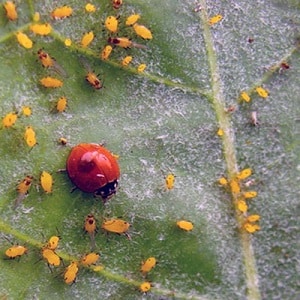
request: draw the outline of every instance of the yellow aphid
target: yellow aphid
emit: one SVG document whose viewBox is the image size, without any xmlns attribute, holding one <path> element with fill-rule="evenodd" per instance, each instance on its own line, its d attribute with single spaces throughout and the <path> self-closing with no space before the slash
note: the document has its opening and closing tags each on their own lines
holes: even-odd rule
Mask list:
<svg viewBox="0 0 300 300">
<path fill-rule="evenodd" d="M 139 286 L 139 290 L 144 293 L 147 293 L 151 288 L 151 283 L 149 282 L 144 282 Z"/>
<path fill-rule="evenodd" d="M 141 267 L 140 270 L 143 274 L 144 275 L 151 271 L 153 267 L 154 268 L 156 264 L 156 258 L 154 257 L 149 257 L 147 260 L 141 263 Z"/>
<path fill-rule="evenodd" d="M 32 113 L 31 107 L 27 106 L 22 106 L 22 114 L 25 116 L 30 116 Z"/>
<path fill-rule="evenodd" d="M 62 137 L 58 139 L 58 143 L 62 145 L 66 145 L 67 143 L 67 139 L 63 137 Z"/>
<path fill-rule="evenodd" d="M 63 96 L 59 98 L 56 104 L 56 108 L 57 112 L 64 112 L 67 106 L 67 98 Z"/>
<path fill-rule="evenodd" d="M 250 175 L 251 177 L 252 171 L 250 168 L 247 168 L 238 173 L 236 177 L 238 180 L 242 180 L 248 178 Z"/>
<path fill-rule="evenodd" d="M 72 44 L 72 40 L 68 38 L 66 39 L 65 39 L 64 43 L 66 47 L 70 47 Z"/>
<path fill-rule="evenodd" d="M 56 78 L 48 76 L 49 77 L 45 77 L 40 80 L 40 82 L 44 87 L 49 88 L 56 88 L 61 87 L 63 86 L 63 82 L 60 80 Z"/>
<path fill-rule="evenodd" d="M 208 23 L 210 24 L 208 25 L 213 25 L 217 23 L 222 20 L 223 16 L 219 14 L 215 16 L 213 16 L 213 17 L 209 19 Z"/>
<path fill-rule="evenodd" d="M 258 87 L 255 89 L 259 96 L 263 98 L 267 98 L 268 96 L 268 91 L 261 87 Z"/>
<path fill-rule="evenodd" d="M 243 195 L 246 199 L 250 199 L 256 197 L 257 196 L 257 192 L 255 191 L 246 191 L 248 192 L 244 192 Z"/>
<path fill-rule="evenodd" d="M 71 16 L 73 11 L 71 7 L 66 5 L 63 6 L 59 7 L 58 7 L 51 12 L 51 17 L 56 20 L 59 19 L 63 19 Z"/>
<path fill-rule="evenodd" d="M 15 4 L 11 1 L 6 1 L 3 5 L 6 12 L 6 15 L 9 20 L 13 21 L 17 19 L 18 18 L 18 14 L 17 13 Z"/>
<path fill-rule="evenodd" d="M 231 191 L 233 194 L 237 194 L 240 193 L 240 187 L 239 183 L 236 179 L 232 179 L 230 182 L 230 185 Z"/>
<path fill-rule="evenodd" d="M 35 131 L 34 130 L 32 126 L 27 126 L 25 130 L 24 138 L 26 142 L 29 147 L 33 147 L 37 144 Z"/>
<path fill-rule="evenodd" d="M 60 237 L 58 236 L 54 236 L 50 237 L 50 238 L 46 246 L 46 248 L 53 250 L 55 250 L 58 246 L 59 240 L 60 242 Z"/>
<path fill-rule="evenodd" d="M 131 56 L 127 56 L 122 60 L 121 65 L 124 66 L 128 66 L 132 60 L 134 58 Z"/>
<path fill-rule="evenodd" d="M 85 8 L 86 12 L 91 13 L 95 12 L 96 10 L 96 9 L 95 5 L 91 4 L 92 3 L 87 3 L 85 6 Z"/>
<path fill-rule="evenodd" d="M 27 49 L 31 49 L 33 45 L 33 44 L 32 40 L 25 34 L 21 32 L 17 32 L 16 35 L 18 42 L 20 45 Z"/>
<path fill-rule="evenodd" d="M 32 24 L 30 27 L 30 29 L 33 33 L 44 36 L 47 35 L 49 35 L 51 33 L 52 29 L 51 25 L 48 23 L 44 23 L 46 24 Z"/>
<path fill-rule="evenodd" d="M 33 177 L 34 176 L 28 175 L 18 184 L 17 188 L 17 192 L 20 194 L 27 194 L 30 187 L 32 183 Z"/>
<path fill-rule="evenodd" d="M 108 43 L 125 49 L 134 47 L 142 49 L 146 49 L 146 46 L 136 43 L 132 42 L 129 38 L 123 37 L 113 37 L 115 38 L 109 37 L 108 39 Z"/>
<path fill-rule="evenodd" d="M 217 132 L 218 137 L 219 136 L 223 136 L 224 134 L 224 133 L 223 129 L 219 128 Z"/>
<path fill-rule="evenodd" d="M 38 57 L 43 66 L 43 67 L 47 68 L 52 67 L 54 66 L 55 60 L 46 52 L 42 49 L 39 49 L 37 53 L 38 55 Z"/>
<path fill-rule="evenodd" d="M 43 171 L 40 178 L 40 182 L 43 189 L 46 193 L 51 193 L 52 191 L 53 179 L 51 174 L 45 171 Z"/>
<path fill-rule="evenodd" d="M 71 284 L 75 282 L 77 274 L 79 269 L 78 267 L 78 263 L 74 261 L 66 268 L 64 275 L 64 280 L 66 284 Z"/>
<path fill-rule="evenodd" d="M 36 22 L 40 21 L 40 13 L 39 12 L 35 12 L 33 16 L 33 21 Z"/>
<path fill-rule="evenodd" d="M 126 20 L 125 24 L 128 26 L 130 26 L 134 24 L 140 19 L 140 15 L 138 14 L 133 14 L 129 16 Z"/>
<path fill-rule="evenodd" d="M 175 182 L 175 175 L 171 173 L 169 173 L 165 178 L 165 183 L 166 189 L 168 189 L 169 190 L 174 188 Z"/>
<path fill-rule="evenodd" d="M 86 218 L 85 220 L 84 227 L 85 232 L 90 233 L 88 234 L 95 233 L 97 230 L 96 220 L 95 217 L 91 214 L 89 214 Z"/>
<path fill-rule="evenodd" d="M 253 233 L 259 230 L 260 230 L 260 226 L 256 224 L 251 224 L 253 223 L 246 222 L 243 226 L 245 230 L 249 233 Z"/>
<path fill-rule="evenodd" d="M 101 59 L 103 60 L 107 60 L 109 57 L 113 49 L 111 45 L 106 45 L 102 51 L 101 54 Z"/>
<path fill-rule="evenodd" d="M 113 33 L 116 33 L 118 28 L 118 17 L 110 16 L 108 16 L 105 21 L 104 26 L 105 24 L 106 29 Z"/>
<path fill-rule="evenodd" d="M 218 180 L 219 184 L 221 184 L 222 186 L 226 186 L 228 184 L 228 180 L 224 177 L 222 177 Z"/>
<path fill-rule="evenodd" d="M 237 206 L 238 210 L 244 213 L 247 212 L 248 208 L 248 207 L 245 201 L 244 200 L 240 200 L 237 202 Z"/>
<path fill-rule="evenodd" d="M 251 98 L 250 97 L 246 92 L 242 92 L 240 95 L 240 97 L 243 101 L 248 102 L 250 102 Z"/>
<path fill-rule="evenodd" d="M 59 266 L 61 261 L 61 259 L 55 252 L 55 251 L 50 249 L 46 247 L 43 247 L 41 253 L 42 251 L 42 254 L 43 258 L 47 261 L 48 265 Z"/>
<path fill-rule="evenodd" d="M 94 38 L 94 34 L 93 31 L 91 31 L 89 32 L 84 34 L 81 40 L 81 46 L 84 48 L 88 47 L 91 42 L 92 42 Z"/>
<path fill-rule="evenodd" d="M 247 217 L 247 221 L 250 222 L 255 222 L 260 220 L 260 215 L 250 215 Z"/>
<path fill-rule="evenodd" d="M 142 25 L 135 23 L 133 26 L 133 28 L 136 34 L 142 38 L 145 39 L 149 40 L 153 38 L 151 31 L 146 27 L 143 25 Z"/>
<path fill-rule="evenodd" d="M 5 255 L 11 259 L 14 259 L 23 255 L 27 253 L 28 249 L 24 246 L 19 245 L 15 245 L 9 248 L 5 251 Z"/>
<path fill-rule="evenodd" d="M 126 233 L 128 230 L 130 226 L 131 225 L 127 222 L 121 219 L 110 219 L 105 221 L 104 221 L 101 226 L 102 229 L 109 232 L 121 234 L 122 233 Z"/>
<path fill-rule="evenodd" d="M 187 231 L 191 231 L 193 228 L 193 223 L 189 221 L 184 220 L 180 220 L 176 222 L 176 225 L 181 229 Z"/>
<path fill-rule="evenodd" d="M 11 112 L 7 114 L 3 117 L 2 121 L 2 125 L 6 128 L 8 128 L 14 125 L 17 120 L 18 116 L 17 113 L 13 112 Z"/>
<path fill-rule="evenodd" d="M 123 0 L 112 0 L 112 4 L 114 9 L 119 9 L 123 2 Z"/>
<path fill-rule="evenodd" d="M 85 266 L 89 266 L 95 264 L 98 260 L 100 256 L 98 253 L 91 252 L 93 253 L 90 253 L 81 258 L 81 264 Z"/>
<path fill-rule="evenodd" d="M 103 86 L 101 81 L 96 74 L 92 72 L 88 72 L 86 76 L 85 77 L 86 81 L 93 87 L 96 89 L 101 89 Z"/>
<path fill-rule="evenodd" d="M 146 69 L 146 64 L 141 64 L 137 67 L 137 71 L 141 73 L 142 72 Z"/>
</svg>

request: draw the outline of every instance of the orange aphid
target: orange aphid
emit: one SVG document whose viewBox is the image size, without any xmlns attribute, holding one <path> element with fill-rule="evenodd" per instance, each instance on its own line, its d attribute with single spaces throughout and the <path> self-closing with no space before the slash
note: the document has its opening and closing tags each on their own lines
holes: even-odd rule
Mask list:
<svg viewBox="0 0 300 300">
<path fill-rule="evenodd" d="M 63 19 L 71 16 L 73 11 L 73 10 L 70 6 L 64 5 L 65 6 L 58 7 L 51 12 L 51 16 L 52 18 L 57 20 L 58 19 Z"/>
<path fill-rule="evenodd" d="M 7 114 L 3 117 L 2 121 L 2 125 L 6 128 L 8 128 L 14 125 L 17 120 L 18 116 L 17 113 L 13 112 L 11 112 Z"/>
<path fill-rule="evenodd" d="M 16 20 L 18 18 L 18 14 L 17 13 L 15 4 L 11 1 L 6 1 L 3 5 L 6 12 L 7 18 L 12 21 Z"/>
<path fill-rule="evenodd" d="M 31 49 L 33 45 L 33 43 L 31 39 L 25 34 L 21 32 L 17 32 L 16 35 L 18 43 L 22 46 L 27 49 Z"/>
<path fill-rule="evenodd" d="M 52 29 L 51 25 L 48 23 L 44 23 L 46 24 L 32 24 L 30 27 L 30 29 L 33 33 L 44 36 L 47 35 L 49 35 L 51 33 Z"/>
<path fill-rule="evenodd" d="M 49 88 L 56 88 L 61 87 L 63 86 L 63 82 L 60 80 L 59 79 L 48 76 L 49 77 L 45 77 L 40 80 L 40 82 L 44 87 Z"/>
</svg>

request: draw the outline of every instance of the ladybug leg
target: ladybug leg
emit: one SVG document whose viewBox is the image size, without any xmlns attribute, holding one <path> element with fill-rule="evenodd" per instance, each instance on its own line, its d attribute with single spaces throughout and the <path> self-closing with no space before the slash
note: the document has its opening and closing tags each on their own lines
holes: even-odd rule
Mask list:
<svg viewBox="0 0 300 300">
<path fill-rule="evenodd" d="M 58 168 L 57 173 L 62 173 L 66 172 L 66 171 L 65 167 L 64 169 L 59 169 Z"/>
<path fill-rule="evenodd" d="M 70 191 L 70 193 L 72 193 L 78 188 L 75 186 L 73 186 Z"/>
</svg>

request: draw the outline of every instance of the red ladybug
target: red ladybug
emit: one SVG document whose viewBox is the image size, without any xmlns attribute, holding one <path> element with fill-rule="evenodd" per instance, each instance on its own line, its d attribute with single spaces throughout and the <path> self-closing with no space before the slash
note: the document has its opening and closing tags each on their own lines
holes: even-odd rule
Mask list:
<svg viewBox="0 0 300 300">
<path fill-rule="evenodd" d="M 82 143 L 72 148 L 71 152 L 67 160 L 66 167 L 67 172 L 70 179 L 75 186 L 81 190 L 88 193 L 94 193 L 95 196 L 101 196 L 104 201 L 105 201 L 115 194 L 118 184 L 118 180 L 120 175 L 120 171 L 118 163 L 115 157 L 105 148 L 99 144 L 87 143 Z"/>
</svg>

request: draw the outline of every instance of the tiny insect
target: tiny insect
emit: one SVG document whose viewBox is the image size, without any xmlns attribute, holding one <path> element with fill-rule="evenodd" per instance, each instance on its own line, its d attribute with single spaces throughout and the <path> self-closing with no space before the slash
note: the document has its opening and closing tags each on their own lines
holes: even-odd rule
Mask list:
<svg viewBox="0 0 300 300">
<path fill-rule="evenodd" d="M 243 200 L 238 200 L 237 204 L 237 208 L 240 212 L 244 213 L 247 212 L 248 208 L 247 203 Z"/>
<path fill-rule="evenodd" d="M 70 6 L 64 5 L 65 6 L 58 7 L 54 9 L 51 13 L 51 17 L 56 20 L 61 19 L 63 19 L 71 16 L 73 12 L 73 10 Z"/>
<path fill-rule="evenodd" d="M 80 263 L 81 261 L 81 264 L 85 266 L 89 266 L 95 264 L 98 260 L 100 256 L 98 253 L 96 253 L 92 252 L 82 257 Z"/>
<path fill-rule="evenodd" d="M 2 125 L 6 128 L 8 128 L 14 125 L 17 120 L 18 116 L 17 113 L 13 112 L 11 112 L 7 114 L 3 117 L 2 121 Z"/>
<path fill-rule="evenodd" d="M 141 265 L 140 271 L 141 271 L 143 275 L 145 275 L 152 270 L 155 266 L 157 262 L 155 257 L 149 257 L 147 260 L 142 262 Z"/>
<path fill-rule="evenodd" d="M 116 33 L 118 29 L 118 21 L 119 17 L 112 16 L 108 16 L 105 21 L 104 24 L 104 25 L 108 31 L 110 31 L 112 33 Z"/>
<path fill-rule="evenodd" d="M 138 14 L 133 14 L 129 16 L 126 20 L 125 25 L 130 26 L 131 26 L 137 22 L 140 18 L 140 15 Z"/>
<path fill-rule="evenodd" d="M 95 235 L 97 232 L 97 225 L 95 217 L 94 218 L 93 214 L 89 214 L 85 219 L 84 226 L 84 231 L 89 234 L 91 243 L 91 248 L 92 250 L 95 249 Z"/>
<path fill-rule="evenodd" d="M 39 12 L 35 12 L 33 16 L 33 21 L 35 22 L 39 22 L 40 20 L 40 13 Z"/>
<path fill-rule="evenodd" d="M 14 205 L 14 209 L 16 209 L 25 198 L 28 193 L 30 188 L 32 184 L 33 178 L 33 176 L 29 175 L 28 175 L 18 184 L 17 189 L 18 195 L 16 199 L 15 200 Z"/>
<path fill-rule="evenodd" d="M 112 4 L 114 9 L 119 9 L 122 5 L 123 4 L 123 0 L 112 0 Z"/>
<path fill-rule="evenodd" d="M 191 231 L 193 228 L 194 227 L 192 222 L 184 220 L 179 220 L 181 221 L 177 221 L 176 224 L 179 228 L 185 231 Z"/>
<path fill-rule="evenodd" d="M 144 25 L 140 25 L 136 23 L 133 26 L 133 28 L 136 34 L 140 37 L 144 39 L 145 39 L 149 40 L 153 38 L 151 31 L 146 27 Z"/>
<path fill-rule="evenodd" d="M 38 55 L 38 57 L 43 67 L 48 68 L 50 68 L 57 72 L 59 74 L 63 76 L 67 76 L 67 74 L 65 70 L 60 66 L 54 58 L 50 56 L 47 52 L 42 49 L 39 49 L 37 53 Z"/>
<path fill-rule="evenodd" d="M 226 186 L 228 184 L 228 180 L 224 177 L 222 177 L 218 179 L 218 183 L 223 186 Z"/>
<path fill-rule="evenodd" d="M 244 229 L 249 233 L 253 233 L 260 230 L 260 226 L 257 224 L 253 224 L 249 222 L 245 222 L 243 226 Z"/>
<path fill-rule="evenodd" d="M 59 98 L 56 104 L 56 108 L 57 112 L 60 112 L 61 113 L 65 111 L 67 107 L 67 98 L 63 96 Z"/>
<path fill-rule="evenodd" d="M 62 137 L 58 139 L 58 143 L 64 146 L 67 144 L 67 139 L 63 137 Z"/>
<path fill-rule="evenodd" d="M 128 66 L 131 62 L 133 58 L 132 56 L 127 56 L 121 61 L 121 65 L 124 66 Z"/>
<path fill-rule="evenodd" d="M 86 76 L 85 77 L 86 81 L 94 88 L 97 89 L 97 90 L 102 88 L 103 86 L 102 81 L 98 78 L 99 74 L 97 76 L 96 74 L 92 72 L 88 72 Z"/>
<path fill-rule="evenodd" d="M 15 4 L 11 1 L 6 1 L 3 5 L 6 12 L 6 15 L 9 20 L 12 21 L 16 20 L 18 18 L 18 14 L 17 13 Z"/>
<path fill-rule="evenodd" d="M 21 32 L 17 32 L 16 35 L 18 43 L 22 46 L 27 49 L 31 49 L 33 45 L 33 43 L 31 39 L 25 34 Z"/>
<path fill-rule="evenodd" d="M 108 43 L 125 49 L 135 47 L 135 48 L 146 49 L 146 46 L 132 42 L 129 38 L 123 37 L 113 37 L 115 38 L 109 37 L 108 39 Z"/>
<path fill-rule="evenodd" d="M 42 257 L 46 260 L 48 265 L 51 266 L 49 265 L 55 266 L 59 266 L 61 261 L 61 259 L 55 252 L 55 251 L 50 249 L 46 247 L 45 247 L 41 249 Z"/>
<path fill-rule="evenodd" d="M 231 191 L 234 194 L 239 194 L 241 190 L 238 180 L 235 179 L 231 179 L 229 183 Z"/>
<path fill-rule="evenodd" d="M 267 98 L 268 96 L 268 91 L 261 87 L 258 87 L 255 89 L 259 96 L 263 98 Z"/>
<path fill-rule="evenodd" d="M 32 24 L 30 27 L 30 29 L 33 33 L 43 36 L 49 35 L 51 33 L 52 29 L 51 25 L 48 23 L 44 23 L 46 24 Z"/>
<path fill-rule="evenodd" d="M 47 193 L 52 193 L 52 191 L 53 179 L 51 174 L 45 171 L 43 171 L 40 178 L 40 182 L 42 187 L 46 194 Z"/>
<path fill-rule="evenodd" d="M 31 107 L 27 106 L 22 106 L 22 113 L 23 115 L 28 117 L 29 116 L 33 113 L 32 112 Z"/>
<path fill-rule="evenodd" d="M 219 15 L 213 16 L 213 17 L 209 19 L 209 22 L 208 20 L 209 25 L 213 25 L 221 21 L 223 17 L 222 15 L 218 14 Z"/>
<path fill-rule="evenodd" d="M 95 12 L 96 10 L 96 9 L 95 5 L 91 4 L 92 3 L 87 3 L 85 6 L 85 8 L 86 12 L 91 13 Z"/>
<path fill-rule="evenodd" d="M 66 284 L 71 284 L 75 282 L 79 268 L 78 267 L 78 262 L 74 261 L 66 268 L 64 275 L 64 280 Z"/>
<path fill-rule="evenodd" d="M 101 53 L 101 59 L 103 60 L 107 60 L 109 57 L 113 49 L 111 45 L 106 45 L 108 46 L 105 46 Z"/>
<path fill-rule="evenodd" d="M 243 101 L 248 102 L 250 102 L 251 98 L 250 97 L 246 92 L 242 92 L 240 95 L 240 97 Z"/>
<path fill-rule="evenodd" d="M 26 254 L 28 250 L 25 246 L 17 245 L 13 245 L 13 246 L 9 248 L 5 251 L 5 254 L 8 258 L 12 259 L 16 259 L 14 258 L 20 257 L 25 254 Z"/>
<path fill-rule="evenodd" d="M 49 239 L 47 244 L 46 247 L 47 248 L 51 250 L 55 250 L 58 246 L 59 240 L 60 242 L 60 237 L 58 236 L 51 236 L 50 239 Z"/>
<path fill-rule="evenodd" d="M 142 73 L 146 68 L 146 64 L 141 64 L 137 67 L 137 71 L 140 73 Z"/>
<path fill-rule="evenodd" d="M 64 41 L 64 43 L 66 47 L 70 47 L 72 44 L 72 40 L 70 38 L 66 38 Z"/>
<path fill-rule="evenodd" d="M 92 31 L 85 33 L 82 38 L 81 41 L 81 45 L 83 48 L 87 48 L 94 39 L 94 35 L 93 31 Z"/>
<path fill-rule="evenodd" d="M 255 198 L 257 196 L 257 192 L 255 191 L 246 191 L 248 192 L 244 192 L 243 195 L 244 198 L 249 199 Z"/>
<path fill-rule="evenodd" d="M 251 177 L 252 171 L 252 169 L 251 168 L 248 168 L 244 169 L 238 173 L 236 177 L 238 180 L 242 180 L 248 178 L 250 175 Z"/>
<path fill-rule="evenodd" d="M 260 125 L 259 124 L 257 116 L 257 112 L 256 111 L 252 111 L 250 117 L 250 121 L 251 125 L 256 126 Z"/>
<path fill-rule="evenodd" d="M 291 67 L 290 66 L 287 62 L 282 62 L 280 65 L 280 69 L 283 70 L 287 70 Z"/>
<path fill-rule="evenodd" d="M 165 185 L 166 189 L 168 189 L 169 190 L 174 188 L 175 182 L 175 175 L 173 173 L 169 173 L 165 178 Z"/>
<path fill-rule="evenodd" d="M 32 148 L 33 147 L 37 144 L 35 131 L 34 130 L 32 126 L 27 126 L 25 130 L 24 138 L 28 146 Z"/>
<path fill-rule="evenodd" d="M 46 77 L 45 77 L 40 80 L 40 82 L 44 87 L 49 88 L 56 88 L 61 87 L 63 86 L 63 82 L 60 80 L 56 78 L 52 77 L 48 77 L 50 76 Z"/>
<path fill-rule="evenodd" d="M 152 286 L 150 282 L 144 282 L 139 286 L 139 290 L 143 293 L 145 293 L 149 292 Z"/>
<path fill-rule="evenodd" d="M 120 234 L 124 234 L 126 235 L 129 240 L 131 238 L 127 232 L 130 226 L 131 225 L 127 222 L 121 219 L 110 219 L 104 221 L 101 226 L 102 229 L 108 232 Z"/>
</svg>

